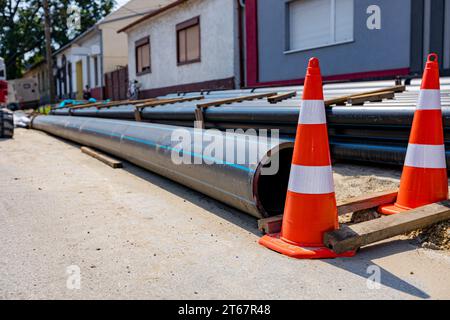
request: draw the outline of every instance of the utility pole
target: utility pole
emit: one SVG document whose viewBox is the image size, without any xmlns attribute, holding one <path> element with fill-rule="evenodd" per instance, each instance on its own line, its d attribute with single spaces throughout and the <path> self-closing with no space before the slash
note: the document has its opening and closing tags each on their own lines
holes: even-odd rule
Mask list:
<svg viewBox="0 0 450 320">
<path fill-rule="evenodd" d="M 50 96 L 50 103 L 52 104 L 56 102 L 55 95 L 56 97 L 55 90 L 54 80 L 53 73 L 52 57 L 51 38 L 51 21 L 49 7 L 48 0 L 43 0 L 44 16 L 45 35 L 46 47 L 46 57 L 48 73 L 48 81 Z"/>
</svg>

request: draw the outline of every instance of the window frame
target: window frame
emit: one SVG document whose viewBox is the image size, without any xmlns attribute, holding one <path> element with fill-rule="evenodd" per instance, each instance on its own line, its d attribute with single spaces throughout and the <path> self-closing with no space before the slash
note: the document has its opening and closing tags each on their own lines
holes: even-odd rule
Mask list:
<svg viewBox="0 0 450 320">
<path fill-rule="evenodd" d="M 176 25 L 176 55 L 177 65 L 179 66 L 201 62 L 201 30 L 200 15 L 180 23 Z M 198 35 L 198 43 L 199 57 L 195 59 L 183 61 L 182 63 L 180 60 L 180 32 L 184 30 L 185 30 L 198 25 L 199 30 Z M 185 46 L 186 46 L 185 50 L 187 51 L 187 41 L 185 41 Z"/>
<path fill-rule="evenodd" d="M 138 76 L 148 74 L 152 72 L 151 53 L 151 47 L 150 36 L 148 36 L 141 39 L 140 39 L 135 42 L 135 65 L 136 75 Z M 138 66 L 139 68 L 138 61 L 138 49 L 147 45 L 148 45 L 149 49 L 149 70 L 139 71 Z"/>
<path fill-rule="evenodd" d="M 345 44 L 354 42 L 355 20 L 354 7 L 352 12 L 353 16 L 352 18 L 353 22 L 352 31 L 352 35 L 351 39 L 347 40 L 340 41 L 336 41 L 336 23 L 335 25 L 336 17 L 336 0 L 329 0 L 331 3 L 331 8 L 330 19 L 332 23 L 334 23 L 330 31 L 334 38 L 334 42 L 320 45 L 310 46 L 304 46 L 306 47 L 291 49 L 291 29 L 290 8 L 290 4 L 301 0 L 292 0 L 287 2 L 286 1 L 285 13 L 286 11 L 286 16 L 285 20 L 286 24 L 285 31 L 286 29 L 286 38 L 285 36 L 286 43 L 285 47 L 284 54 L 290 54 L 295 53 L 317 49 Z M 356 1 L 353 0 L 353 6 Z"/>
</svg>

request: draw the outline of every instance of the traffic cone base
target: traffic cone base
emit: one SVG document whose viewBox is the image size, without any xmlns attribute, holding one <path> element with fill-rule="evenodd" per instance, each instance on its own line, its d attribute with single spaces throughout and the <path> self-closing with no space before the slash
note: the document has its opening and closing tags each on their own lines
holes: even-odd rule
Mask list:
<svg viewBox="0 0 450 320">
<path fill-rule="evenodd" d="M 319 195 L 313 194 L 297 194 L 288 190 L 285 207 L 286 212 L 294 212 L 300 208 L 308 208 L 308 210 L 304 210 L 300 219 L 305 222 L 300 224 L 297 222 L 299 218 L 295 215 L 285 215 L 283 219 L 283 233 L 282 240 L 292 244 L 307 247 L 318 247 L 323 246 L 323 235 L 325 232 L 332 231 L 339 228 L 336 202 L 334 193 L 324 194 Z M 329 187 L 333 187 L 330 174 Z M 319 218 L 316 215 L 321 214 Z M 327 215 L 325 213 L 333 213 Z"/>
<path fill-rule="evenodd" d="M 411 210 L 411 208 L 409 208 L 403 207 L 397 204 L 392 204 L 388 205 L 380 206 L 377 211 L 381 214 L 386 215 L 392 215 Z"/>
<path fill-rule="evenodd" d="M 351 257 L 355 255 L 355 251 L 350 251 L 340 254 L 338 254 L 326 247 L 304 247 L 288 243 L 280 238 L 280 234 L 272 234 L 263 236 L 258 243 L 270 249 L 279 253 L 293 258 L 300 259 L 330 259 L 342 257 Z"/>
<path fill-rule="evenodd" d="M 416 208 L 448 199 L 447 175 L 446 170 L 431 168 L 421 168 L 405 166 L 403 171 L 402 180 L 397 200 L 395 204 L 380 206 L 378 211 L 382 214 L 389 215 L 395 214 Z M 424 192 L 417 194 L 416 190 L 412 190 L 408 189 L 408 186 L 415 186 L 420 190 L 426 187 L 430 192 Z M 410 206 L 405 205 L 407 202 Z"/>
</svg>

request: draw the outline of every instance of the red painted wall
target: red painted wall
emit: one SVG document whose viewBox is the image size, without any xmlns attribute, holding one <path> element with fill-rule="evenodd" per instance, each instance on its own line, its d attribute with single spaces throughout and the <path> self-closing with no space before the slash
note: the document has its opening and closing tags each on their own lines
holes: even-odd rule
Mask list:
<svg viewBox="0 0 450 320">
<path fill-rule="evenodd" d="M 94 98 L 98 100 L 103 100 L 103 87 L 98 87 L 100 88 L 95 88 L 91 89 L 91 93 L 93 99 Z"/>
</svg>

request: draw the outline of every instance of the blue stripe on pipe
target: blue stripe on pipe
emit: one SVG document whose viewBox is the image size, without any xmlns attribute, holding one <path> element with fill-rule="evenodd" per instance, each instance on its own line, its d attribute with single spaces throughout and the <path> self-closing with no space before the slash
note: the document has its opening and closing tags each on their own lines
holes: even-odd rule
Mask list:
<svg viewBox="0 0 450 320">
<path fill-rule="evenodd" d="M 173 129 L 171 128 L 166 128 L 169 127 L 174 127 L 170 125 L 161 124 L 155 125 L 149 124 L 151 123 L 139 124 L 137 121 L 136 123 L 132 125 L 136 127 L 147 128 L 156 128 L 154 129 L 169 131 L 173 131 Z M 97 120 L 101 120 L 105 122 L 106 123 L 117 124 L 117 121 L 123 122 L 127 120 L 113 120 L 101 118 L 94 118 Z M 246 138 L 241 138 L 237 136 L 236 137 L 237 140 L 244 140 L 249 142 L 250 143 L 258 143 L 258 141 L 251 140 Z M 194 131 L 191 132 L 196 135 L 200 134 L 204 134 L 206 133 Z M 205 132 L 210 136 L 220 136 L 209 132 Z M 295 139 L 288 138 L 282 140 L 295 141 Z M 77 117 L 84 120 L 86 118 L 84 117 Z M 63 116 L 66 117 L 68 116 Z M 122 125 L 124 124 L 119 124 Z M 199 130 L 202 131 L 204 130 Z"/>
<path fill-rule="evenodd" d="M 212 157 L 206 156 L 196 153 L 185 151 L 181 149 L 175 148 L 168 146 L 164 146 L 148 140 L 137 138 L 132 137 L 124 135 L 123 136 L 119 134 L 111 133 L 105 131 L 82 128 L 82 130 L 89 131 L 100 134 L 113 136 L 118 138 L 141 143 L 150 146 L 162 148 L 168 150 L 177 152 L 181 152 L 188 155 L 200 158 L 211 161 L 217 164 L 220 164 L 230 166 L 234 168 L 248 172 L 253 173 L 255 172 L 255 170 L 244 166 L 232 163 L 225 161 Z"/>
</svg>

